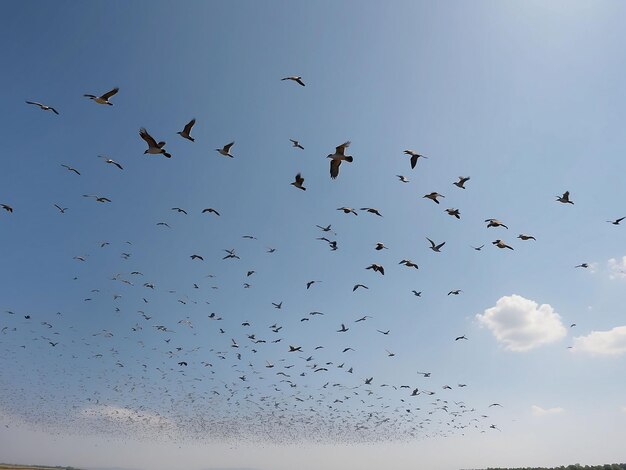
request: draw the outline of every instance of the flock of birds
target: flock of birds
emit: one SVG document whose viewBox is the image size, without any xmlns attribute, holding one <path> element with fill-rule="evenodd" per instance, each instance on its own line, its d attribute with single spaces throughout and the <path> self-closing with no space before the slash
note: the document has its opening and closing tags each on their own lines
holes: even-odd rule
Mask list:
<svg viewBox="0 0 626 470">
<path fill-rule="evenodd" d="M 6 310 L 0 317 L 0 344 L 3 348 L 1 368 L 40 388 L 38 393 L 26 388 L 8 389 L 4 381 L 0 405 L 7 411 L 34 425 L 100 433 L 107 435 L 174 439 L 187 438 L 240 441 L 350 443 L 409 440 L 419 438 L 501 430 L 494 422 L 493 409 L 503 407 L 499 402 L 471 403 L 464 401 L 463 390 L 472 385 L 463 381 L 443 382 L 433 371 L 416 371 L 402 382 L 385 382 L 352 364 L 360 352 L 349 343 L 337 350 L 328 347 L 323 338 L 307 338 L 304 328 L 308 322 L 326 322 L 329 335 L 366 335 L 372 346 L 394 333 L 387 328 L 369 327 L 374 316 L 365 315 L 337 320 L 326 312 L 312 311 L 298 317 L 283 314 L 283 300 L 266 306 L 281 312 L 269 322 L 266 316 L 245 319 L 242 312 L 188 315 L 190 305 L 210 304 L 199 294 L 207 281 L 214 282 L 220 276 L 211 274 L 190 286 L 192 296 L 169 290 L 178 314 L 165 317 L 154 314 L 151 293 L 159 288 L 142 271 L 124 269 L 108 278 L 115 293 L 109 298 L 111 312 L 118 316 L 110 328 L 84 334 L 65 321 L 65 312 L 35 313 Z M 346 140 L 328 155 L 330 179 L 338 179 L 343 162 L 359 164 L 347 151 L 352 142 Z M 148 147 L 143 153 L 171 158 L 164 141 L 156 139 L 143 127 L 138 134 Z M 331 225 L 316 225 L 317 240 L 327 243 L 332 252 L 338 249 L 337 235 Z M 38 354 L 53 356 L 59 365 L 57 378 L 36 367 Z M 351 217 L 364 213 L 383 218 L 380 209 L 369 207 L 355 208 L 342 206 L 336 209 Z M 97 105 L 112 106 L 118 87 L 100 95 L 84 94 Z M 222 262 L 244 263 L 235 248 L 221 250 Z M 192 119 L 176 134 L 194 143 L 193 130 L 197 120 Z M 380 352 L 392 369 L 395 355 L 390 342 L 384 342 Z M 485 219 L 486 227 L 505 234 L 509 227 L 496 218 Z M 425 238 L 425 247 L 438 254 L 444 250 L 447 242 Z M 83 302 L 104 301 L 105 286 L 90 291 Z M 197 330 L 209 330 L 214 341 L 210 344 L 196 344 Z M 411 169 L 428 156 L 406 149 Z M 221 156 L 233 158 L 234 141 L 214 150 Z M 5 201 L 0 206 L 9 216 L 20 210 L 19 203 Z M 224 317 L 242 317 L 237 329 L 222 327 Z M 470 176 L 460 176 L 452 184 L 461 191 L 471 184 Z M 60 116 L 56 108 L 33 100 L 25 103 Z M 10 363 L 23 363 L 25 357 L 34 364 L 34 370 L 15 370 Z M 250 288 L 258 267 L 245 270 L 244 288 Z M 385 276 L 385 266 L 372 262 L 363 269 Z M 304 175 L 297 173 L 291 186 L 306 192 Z M 558 203 L 574 205 L 569 190 L 555 197 Z M 499 237 L 490 243 L 499 249 L 514 250 L 513 246 Z M 422 196 L 439 205 L 446 197 L 435 191 Z M 370 289 L 365 283 L 354 283 L 350 296 Z M 123 164 L 102 155 L 103 162 L 124 172 Z M 82 195 L 108 205 L 112 199 L 96 194 Z M 132 257 L 132 242 L 128 242 L 121 256 L 124 261 Z M 418 264 L 407 258 L 397 264 L 419 271 Z M 307 281 L 304 293 L 316 288 L 324 279 Z M 220 211 L 208 206 L 201 213 L 220 218 Z M 523 242 L 536 241 L 536 237 L 522 232 L 516 237 Z M 448 208 L 444 212 L 456 219 L 461 219 L 460 209 Z M 302 77 L 292 76 L 281 79 L 305 86 Z M 191 253 L 191 262 L 203 262 L 206 255 Z M 451 342 L 469 341 L 464 333 L 450 338 Z M 290 139 L 293 149 L 305 150 L 298 140 Z M 374 251 L 389 250 L 383 242 L 376 242 Z M 87 255 L 76 255 L 76 262 L 89 263 Z M 185 208 L 171 207 L 179 215 L 189 215 Z M 80 170 L 64 164 L 66 170 L 80 176 Z M 462 289 L 451 289 L 446 295 L 461 295 Z M 396 175 L 401 184 L 410 182 L 405 175 Z M 53 203 L 62 215 L 69 208 Z M 277 249 L 269 246 L 264 252 L 270 257 Z M 625 216 L 608 222 L 619 226 Z M 100 242 L 100 249 L 109 249 L 110 242 Z M 166 221 L 155 224 L 166 229 L 171 228 Z M 71 387 L 61 387 L 64 380 L 76 384 Z M 413 296 L 422 297 L 422 291 L 412 290 Z M 242 236 L 252 242 L 258 239 L 252 235 Z M 305 344 L 297 344 L 292 338 L 301 338 Z M 479 252 L 486 245 L 470 247 Z M 50 385 L 59 379 L 58 389 Z M 586 262 L 575 267 L 588 268 Z"/>
</svg>

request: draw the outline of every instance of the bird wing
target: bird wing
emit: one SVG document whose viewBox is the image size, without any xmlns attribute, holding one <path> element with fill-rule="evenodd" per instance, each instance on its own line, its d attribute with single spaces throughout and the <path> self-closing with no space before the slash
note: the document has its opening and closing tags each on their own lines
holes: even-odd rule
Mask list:
<svg viewBox="0 0 626 470">
<path fill-rule="evenodd" d="M 339 167 L 341 163 L 341 160 L 336 160 L 332 159 L 330 163 L 330 174 L 332 179 L 338 178 L 337 177 L 339 173 Z"/>
<path fill-rule="evenodd" d="M 349 141 L 347 141 L 342 144 L 336 147 L 336 152 L 334 152 L 338 155 L 344 155 L 345 151 L 346 148 L 350 146 L 351 142 Z"/>
<path fill-rule="evenodd" d="M 427 238 L 426 238 L 430 243 L 432 248 L 436 247 L 436 245 L 431 239 Z"/>
<path fill-rule="evenodd" d="M 183 132 L 184 133 L 188 135 L 189 135 L 193 126 L 195 125 L 196 120 L 194 117 L 189 123 L 185 125 Z"/>
<path fill-rule="evenodd" d="M 158 147 L 157 143 L 153 137 L 149 135 L 149 134 L 145 128 L 141 128 L 139 133 L 142 139 L 148 144 L 149 148 L 158 148 Z"/>
<path fill-rule="evenodd" d="M 228 153 L 230 152 L 230 148 L 234 145 L 235 142 L 234 141 L 228 144 L 223 147 L 223 150 Z"/>
<path fill-rule="evenodd" d="M 415 154 L 412 154 L 412 156 L 410 160 L 412 170 L 413 169 L 414 169 L 416 165 L 418 158 L 419 157 Z"/>
<path fill-rule="evenodd" d="M 100 98 L 104 100 L 108 100 L 111 97 L 118 93 L 119 89 L 120 88 L 116 87 L 114 88 L 108 92 L 102 95 Z"/>
</svg>

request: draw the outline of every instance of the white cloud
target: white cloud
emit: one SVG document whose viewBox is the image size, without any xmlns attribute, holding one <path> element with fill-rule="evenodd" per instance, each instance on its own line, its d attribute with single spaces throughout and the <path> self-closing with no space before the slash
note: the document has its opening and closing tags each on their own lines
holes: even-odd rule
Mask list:
<svg viewBox="0 0 626 470">
<path fill-rule="evenodd" d="M 618 355 L 626 353 L 626 326 L 619 326 L 607 331 L 593 331 L 586 336 L 581 336 L 573 339 L 574 351 L 585 352 L 594 355 Z"/>
<path fill-rule="evenodd" d="M 542 416 L 558 414 L 564 412 L 564 409 L 560 407 L 556 407 L 545 409 L 541 407 L 536 405 L 532 405 L 531 408 L 531 413 L 535 416 L 540 417 Z"/>
<path fill-rule="evenodd" d="M 620 409 L 622 412 L 626 413 L 626 406 L 621 406 Z"/>
<path fill-rule="evenodd" d="M 485 310 L 483 314 L 477 314 L 476 317 L 480 324 L 487 327 L 500 343 L 504 344 L 506 349 L 519 352 L 529 350 L 545 344 L 554 342 L 564 337 L 567 331 L 563 325 L 559 314 L 555 312 L 549 304 L 543 304 L 539 306 L 536 302 L 518 295 L 500 297 L 495 306 Z"/>
<path fill-rule="evenodd" d="M 626 279 L 626 256 L 623 256 L 620 260 L 613 258 L 609 259 L 607 263 L 609 272 L 609 278 L 613 280 L 616 279 L 622 279 L 622 280 Z"/>
</svg>

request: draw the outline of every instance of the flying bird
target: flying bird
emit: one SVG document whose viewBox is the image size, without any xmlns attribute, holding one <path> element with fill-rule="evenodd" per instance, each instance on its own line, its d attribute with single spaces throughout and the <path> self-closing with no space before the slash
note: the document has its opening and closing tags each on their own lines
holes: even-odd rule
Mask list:
<svg viewBox="0 0 626 470">
<path fill-rule="evenodd" d="M 353 208 L 345 207 L 339 207 L 341 208 L 337 208 L 337 210 L 341 210 L 342 211 L 346 214 L 353 213 L 351 214 L 358 215 L 354 209 Z"/>
<path fill-rule="evenodd" d="M 565 203 L 574 204 L 569 198 L 570 193 L 569 191 L 565 191 L 562 196 L 556 196 L 558 202 Z"/>
<path fill-rule="evenodd" d="M 405 183 L 407 183 L 411 181 L 409 180 L 404 176 L 402 175 L 395 175 L 399 178 L 400 182 Z"/>
<path fill-rule="evenodd" d="M 292 142 L 292 146 L 296 148 L 298 148 L 304 150 L 304 148 L 299 142 L 299 141 L 292 139 L 288 139 Z"/>
<path fill-rule="evenodd" d="M 528 235 L 524 234 L 519 234 L 517 238 L 518 238 L 525 241 L 530 240 L 535 240 L 536 242 L 536 238 L 533 236 Z"/>
<path fill-rule="evenodd" d="M 336 147 L 335 154 L 330 154 L 326 157 L 331 159 L 330 166 L 330 174 L 332 179 L 336 179 L 339 173 L 339 168 L 342 161 L 353 162 L 353 157 L 345 154 L 345 149 L 350 146 L 351 142 L 347 141 Z"/>
<path fill-rule="evenodd" d="M 508 226 L 507 226 L 497 219 L 492 219 L 485 219 L 485 222 L 488 222 L 487 228 L 494 227 L 500 227 L 500 226 L 505 228 L 508 229 Z"/>
<path fill-rule="evenodd" d="M 170 154 L 163 148 L 167 142 L 163 141 L 157 143 L 155 139 L 151 136 L 149 134 L 145 128 L 140 128 L 139 134 L 142 139 L 147 143 L 148 149 L 144 151 L 144 154 L 155 154 L 153 155 L 162 154 L 167 158 L 171 158 L 171 154 Z"/>
<path fill-rule="evenodd" d="M 61 213 L 65 213 L 65 211 L 69 208 L 63 208 L 56 204 L 54 204 L 54 208 L 55 206 L 60 212 Z"/>
<path fill-rule="evenodd" d="M 100 158 L 104 159 L 107 164 L 111 164 L 116 166 L 117 167 L 121 170 L 123 170 L 123 167 L 117 162 L 105 156 L 97 156 Z"/>
<path fill-rule="evenodd" d="M 416 165 L 419 158 L 427 158 L 425 159 L 429 158 L 425 156 L 418 153 L 413 150 L 404 150 L 404 154 L 409 155 L 411 156 L 410 160 L 411 168 L 414 169 Z"/>
<path fill-rule="evenodd" d="M 302 77 L 300 76 L 290 76 L 288 77 L 282 78 L 281 81 L 290 80 L 295 82 L 302 86 L 305 86 L 304 82 L 302 81 Z"/>
<path fill-rule="evenodd" d="M 111 97 L 118 93 L 119 89 L 117 87 L 100 96 L 99 97 L 94 95 L 88 94 L 84 94 L 83 96 L 89 98 L 99 104 L 114 105 L 109 100 Z"/>
<path fill-rule="evenodd" d="M 502 249 L 507 248 L 511 250 L 513 250 L 513 248 L 505 243 L 505 242 L 499 239 L 492 242 L 492 244 L 493 244 L 497 247 Z"/>
<path fill-rule="evenodd" d="M 307 189 L 303 186 L 304 180 L 304 179 L 299 172 L 295 177 L 295 181 L 291 183 L 290 184 L 297 188 L 302 190 L 306 190 Z"/>
<path fill-rule="evenodd" d="M 82 174 L 79 171 L 74 168 L 64 164 L 61 164 L 61 166 L 65 168 L 69 171 L 73 172 L 80 176 Z"/>
<path fill-rule="evenodd" d="M 225 145 L 223 148 L 214 150 L 218 151 L 221 155 L 226 156 L 231 158 L 235 158 L 234 157 L 230 152 L 231 147 L 236 143 L 234 141 L 230 143 Z"/>
<path fill-rule="evenodd" d="M 6 211 L 10 213 L 14 212 L 13 211 L 13 208 L 10 206 L 6 204 L 0 204 L 0 207 Z"/>
<path fill-rule="evenodd" d="M 454 185 L 462 189 L 466 189 L 464 185 L 466 182 L 470 180 L 470 177 L 466 177 L 460 176 L 458 178 L 459 180 L 455 182 L 453 182 Z"/>
<path fill-rule="evenodd" d="M 436 192 L 432 192 L 428 194 L 423 196 L 423 198 L 427 198 L 433 201 L 438 204 L 441 203 L 436 199 L 439 197 L 446 197 Z"/>
<path fill-rule="evenodd" d="M 440 249 L 444 246 L 446 242 L 443 242 L 439 244 L 437 244 L 430 239 L 429 238 L 425 238 L 430 242 L 431 246 L 429 248 L 435 252 L 440 252 Z"/>
<path fill-rule="evenodd" d="M 622 217 L 617 219 L 616 219 L 612 221 L 606 221 L 614 225 L 619 225 L 621 221 L 623 221 L 626 217 Z"/>
<path fill-rule="evenodd" d="M 196 122 L 195 118 L 185 125 L 183 131 L 177 132 L 177 134 L 184 138 L 193 142 L 195 141 L 195 139 L 189 135 L 192 129 Z"/>
<path fill-rule="evenodd" d="M 449 208 L 450 209 L 445 209 L 445 213 L 446 212 L 451 216 L 456 217 L 454 218 L 460 219 L 460 213 L 459 209 Z"/>
<path fill-rule="evenodd" d="M 48 106 L 38 102 L 26 101 L 27 104 L 35 105 L 39 107 L 42 110 L 47 111 L 51 111 L 58 115 L 60 115 L 59 114 L 55 108 Z"/>
<path fill-rule="evenodd" d="M 359 288 L 370 289 L 365 285 L 361 284 L 357 284 L 353 287 L 352 291 L 354 292 L 355 291 Z"/>
<path fill-rule="evenodd" d="M 220 216 L 220 214 L 219 212 L 212 208 L 206 208 L 202 210 L 202 213 L 213 213 L 218 216 Z"/>
<path fill-rule="evenodd" d="M 378 209 L 373 208 L 369 208 L 365 207 L 367 208 L 362 208 L 359 210 L 364 211 L 365 211 L 376 215 L 382 217 L 382 216 L 378 210 Z"/>
<path fill-rule="evenodd" d="M 382 275 L 384 275 L 384 267 L 381 265 L 373 263 L 369 266 L 365 268 L 367 269 L 371 269 L 375 272 L 379 272 Z"/>
</svg>

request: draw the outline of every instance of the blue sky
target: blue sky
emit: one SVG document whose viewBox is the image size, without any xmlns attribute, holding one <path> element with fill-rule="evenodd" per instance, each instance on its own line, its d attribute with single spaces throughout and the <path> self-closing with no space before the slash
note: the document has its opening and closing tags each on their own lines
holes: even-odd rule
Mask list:
<svg viewBox="0 0 626 470">
<path fill-rule="evenodd" d="M 12 3 L 0 21 L 3 149 L 0 200 L 14 211 L 0 211 L 0 424 L 0 454 L 3 460 L 89 467 L 168 468 L 181 463 L 191 468 L 341 468 L 414 467 L 416 460 L 436 469 L 623 461 L 625 323 L 623 317 L 626 263 L 623 226 L 606 223 L 626 215 L 623 148 L 624 5 L 618 2 L 478 2 L 397 2 L 388 7 L 374 2 L 189 2 L 181 6 L 166 2 Z M 328 154 L 348 139 L 354 163 L 342 163 L 338 179 L 330 179 Z M 139 127 L 166 143 L 172 159 L 146 154 Z M 110 106 L 98 105 L 81 95 L 103 93 L 119 86 Z M 359 210 L 357 217 L 335 210 L 341 206 L 378 208 L 383 218 Z M 194 116 L 193 143 L 175 134 Z M 406 148 L 427 155 L 412 170 Z M 306 192 L 289 185 L 298 171 L 305 177 Z M 214 151 L 234 140 L 232 160 Z M 58 116 L 23 101 L 40 101 L 60 111 Z M 428 249 L 427 237 L 446 244 L 439 254 Z M 438 205 L 422 197 L 434 190 L 445 196 Z M 497 218 L 510 228 L 487 228 L 487 218 Z M 365 268 L 374 262 L 385 266 L 384 277 Z M 471 176 L 464 190 L 451 184 L 461 176 Z M 514 250 L 494 248 L 496 238 L 511 244 Z M 446 215 L 445 208 L 459 208 L 461 220 Z M 301 75 L 306 87 L 280 78 Z M 83 194 L 106 196 L 112 203 L 99 203 Z M 418 271 L 398 264 L 403 258 L 415 261 Z M 555 201 L 568 190 L 574 205 Z M 105 163 L 99 154 L 121 163 L 123 170 Z M 241 260 L 221 258 L 233 248 Z M 301 141 L 304 151 L 290 146 L 289 138 Z M 321 236 L 338 241 L 332 252 Z M 302 346 L 302 353 L 288 353 L 289 344 Z M 336 236 L 317 229 L 330 223 Z M 584 442 L 585 448 L 571 449 L 571 441 Z M 535 236 L 536 241 L 515 238 L 523 233 Z M 379 240 L 390 249 L 375 252 Z M 201 212 L 214 207 L 221 216 Z M 351 291 L 358 282 L 370 288 Z"/>
</svg>

